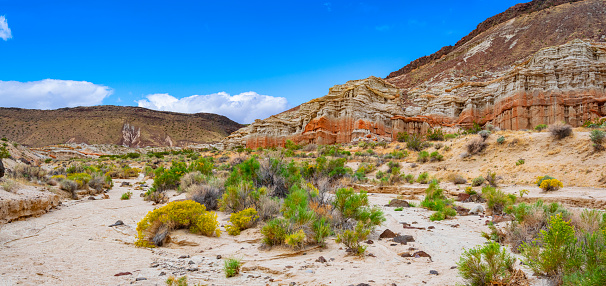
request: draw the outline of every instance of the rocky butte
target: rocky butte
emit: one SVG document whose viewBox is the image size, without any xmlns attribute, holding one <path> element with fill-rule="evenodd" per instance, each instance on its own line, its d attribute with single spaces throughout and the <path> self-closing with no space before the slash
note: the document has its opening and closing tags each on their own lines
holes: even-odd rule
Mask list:
<svg viewBox="0 0 606 286">
<path fill-rule="evenodd" d="M 415 61 L 384 79 L 376 77 L 352 81 L 332 87 L 327 95 L 310 101 L 292 109 L 246 126 L 233 133 L 223 141 L 227 147 L 244 146 L 252 148 L 284 145 L 287 139 L 299 144 L 324 144 L 345 143 L 362 139 L 391 141 L 401 132 L 424 134 L 431 127 L 462 128 L 471 126 L 474 122 L 481 125 L 489 123 L 504 129 L 531 129 L 537 125 L 564 122 L 576 127 L 589 120 L 606 116 L 606 22 L 606 2 L 595 0 L 570 2 L 536 1 L 517 5 L 481 23 L 478 28 L 453 46 L 443 48 L 435 54 Z"/>
</svg>

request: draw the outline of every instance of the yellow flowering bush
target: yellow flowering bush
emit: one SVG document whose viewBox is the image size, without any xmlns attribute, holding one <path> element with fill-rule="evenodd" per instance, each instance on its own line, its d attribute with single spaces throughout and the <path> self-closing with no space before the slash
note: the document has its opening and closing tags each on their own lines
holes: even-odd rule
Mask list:
<svg viewBox="0 0 606 286">
<path fill-rule="evenodd" d="M 226 229 L 229 235 L 239 235 L 241 231 L 251 227 L 258 218 L 257 211 L 253 208 L 248 208 L 236 213 L 232 213 L 230 216 L 230 221 L 233 225 L 226 225 Z"/>
<path fill-rule="evenodd" d="M 303 245 L 303 243 L 306 238 L 305 232 L 301 229 L 299 229 L 299 231 L 293 233 L 286 236 L 285 241 L 286 244 L 294 248 L 301 248 Z"/>
<path fill-rule="evenodd" d="M 563 187 L 563 184 L 558 180 L 554 178 L 547 175 L 546 176 L 542 176 L 538 177 L 536 183 L 542 190 L 547 191 L 555 191 Z"/>
<path fill-rule="evenodd" d="M 206 211 L 205 206 L 191 200 L 184 201 L 175 201 L 155 210 L 149 212 L 137 225 L 137 240 L 134 245 L 141 247 L 155 247 L 152 240 L 158 230 L 165 226 L 169 230 L 189 228 L 190 232 L 202 234 L 208 236 L 216 235 L 220 236 L 219 224 L 216 213 Z"/>
</svg>

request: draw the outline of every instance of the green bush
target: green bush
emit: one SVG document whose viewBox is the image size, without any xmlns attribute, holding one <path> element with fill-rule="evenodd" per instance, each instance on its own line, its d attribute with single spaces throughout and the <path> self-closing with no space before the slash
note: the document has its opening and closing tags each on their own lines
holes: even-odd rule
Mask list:
<svg viewBox="0 0 606 286">
<path fill-rule="evenodd" d="M 466 281 L 467 285 L 477 286 L 506 285 L 511 278 L 514 268 L 515 258 L 506 252 L 505 248 L 501 248 L 497 242 L 492 242 L 485 245 L 476 247 L 465 251 L 461 256 L 459 262 L 457 263 L 459 275 Z M 493 284 L 493 282 L 502 282 L 505 284 Z"/>
<path fill-rule="evenodd" d="M 530 267 L 536 274 L 554 277 L 559 277 L 563 274 L 566 263 L 571 257 L 576 241 L 574 228 L 567 222 L 563 220 L 561 215 L 552 216 L 547 230 L 542 230 L 539 235 L 538 239 L 531 243 L 524 243 L 520 246 L 523 257 L 525 258 L 524 263 Z"/>
<path fill-rule="evenodd" d="M 485 181 L 484 177 L 480 176 L 475 178 L 472 180 L 472 186 L 477 187 L 477 186 L 481 186 Z"/>
<path fill-rule="evenodd" d="M 428 140 L 437 141 L 443 141 L 444 139 L 444 134 L 441 128 L 432 128 L 427 131 L 427 135 L 426 136 Z"/>
<path fill-rule="evenodd" d="M 499 144 L 503 144 L 505 141 L 505 137 L 503 136 L 499 136 L 497 139 L 497 143 Z"/>
<path fill-rule="evenodd" d="M 261 234 L 263 235 L 262 239 L 263 243 L 270 246 L 279 245 L 283 244 L 289 231 L 289 226 L 290 226 L 289 222 L 285 219 L 280 218 L 276 218 L 269 221 L 263 226 L 261 230 Z"/>
<path fill-rule="evenodd" d="M 430 155 L 427 151 L 420 151 L 417 158 L 417 162 L 424 163 L 428 161 L 429 161 Z"/>
<path fill-rule="evenodd" d="M 368 198 L 366 191 L 361 191 L 356 194 L 353 188 L 341 188 L 336 191 L 333 205 L 335 209 L 341 212 L 342 216 L 346 219 L 354 219 L 364 224 L 365 227 L 374 227 L 380 225 L 385 219 L 382 210 L 377 207 L 370 208 Z"/>
<path fill-rule="evenodd" d="M 502 191 L 490 186 L 486 186 L 482 188 L 482 195 L 487 201 L 487 205 L 488 209 L 492 211 L 493 214 L 502 214 L 506 208 L 514 204 L 516 200 L 516 195 L 512 194 L 506 194 Z"/>
<path fill-rule="evenodd" d="M 416 134 L 414 134 L 409 136 L 408 135 L 407 144 L 407 148 L 411 150 L 417 151 L 421 151 L 423 148 L 423 142 L 420 136 Z"/>
<path fill-rule="evenodd" d="M 397 135 L 397 139 L 395 139 L 399 142 L 406 142 L 409 136 L 408 133 L 404 132 L 398 132 Z"/>
<path fill-rule="evenodd" d="M 436 151 L 435 151 L 430 154 L 430 161 L 434 162 L 435 161 L 442 161 L 443 159 L 443 155 L 440 154 Z"/>
<path fill-rule="evenodd" d="M 422 172 L 424 173 L 419 174 L 416 181 L 419 183 L 424 184 L 428 183 L 429 179 L 429 174 L 426 172 Z"/>
<path fill-rule="evenodd" d="M 224 261 L 224 269 L 226 277 L 227 278 L 229 278 L 239 274 L 241 267 L 241 260 L 236 258 L 230 258 Z"/>
<path fill-rule="evenodd" d="M 123 193 L 121 197 L 121 200 L 129 200 L 131 198 L 132 194 L 132 192 L 128 191 L 130 192 Z"/>
<path fill-rule="evenodd" d="M 536 126 L 535 127 L 534 129 L 539 132 L 547 128 L 548 126 L 545 124 L 540 124 Z"/>
<path fill-rule="evenodd" d="M 358 222 L 356 226 L 353 230 L 345 230 L 337 235 L 336 242 L 339 243 L 343 243 L 347 247 L 349 251 L 351 251 L 360 256 L 362 256 L 366 250 L 366 246 L 361 245 L 360 242 L 366 239 L 370 233 L 372 231 L 362 223 Z"/>
<path fill-rule="evenodd" d="M 537 177 L 536 183 L 542 190 L 547 191 L 555 191 L 563 187 L 563 184 L 558 180 L 550 176 L 546 175 L 545 176 L 541 176 Z"/>
</svg>

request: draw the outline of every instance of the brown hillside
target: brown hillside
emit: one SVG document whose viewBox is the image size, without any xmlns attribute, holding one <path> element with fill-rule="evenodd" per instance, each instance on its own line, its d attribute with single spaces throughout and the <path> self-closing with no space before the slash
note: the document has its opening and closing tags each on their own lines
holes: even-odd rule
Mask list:
<svg viewBox="0 0 606 286">
<path fill-rule="evenodd" d="M 521 62 L 542 48 L 561 45 L 573 39 L 588 39 L 594 41 L 603 41 L 606 36 L 606 2 L 598 0 L 587 0 L 578 2 L 556 0 L 552 1 L 536 0 L 528 3 L 519 4 L 510 8 L 506 11 L 490 18 L 478 25 L 477 29 L 462 39 L 454 46 L 448 46 L 431 55 L 420 58 L 399 70 L 390 74 L 387 79 L 398 87 L 408 89 L 423 83 L 439 81 L 453 76 L 460 77 L 478 76 L 481 80 L 486 71 L 490 72 L 501 71 Z"/>
<path fill-rule="evenodd" d="M 118 144 L 132 147 L 157 146 L 183 146 L 194 143 L 205 143 L 216 142 L 243 126 L 221 115 L 204 113 L 192 114 L 185 114 L 157 111 L 136 107 L 104 106 L 66 108 L 54 110 L 34 110 L 14 108 L 0 108 L 0 137 L 5 137 L 13 141 L 33 147 L 38 147 L 69 142 L 74 143 L 101 144 Z"/>
</svg>

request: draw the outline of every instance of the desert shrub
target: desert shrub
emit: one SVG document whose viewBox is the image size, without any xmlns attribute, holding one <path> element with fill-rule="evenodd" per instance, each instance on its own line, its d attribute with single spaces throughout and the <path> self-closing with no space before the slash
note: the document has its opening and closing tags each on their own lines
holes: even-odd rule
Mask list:
<svg viewBox="0 0 606 286">
<path fill-rule="evenodd" d="M 256 210 L 253 208 L 248 208 L 236 213 L 231 213 L 229 221 L 233 224 L 225 226 L 227 232 L 231 235 L 240 235 L 241 231 L 252 227 L 259 217 Z"/>
<path fill-rule="evenodd" d="M 477 186 L 481 186 L 485 181 L 485 178 L 482 176 L 481 176 L 474 178 L 472 181 L 472 186 L 477 187 Z"/>
<path fill-rule="evenodd" d="M 491 186 L 493 187 L 497 187 L 498 185 L 498 181 L 499 179 L 500 181 L 501 177 L 496 175 L 496 172 L 491 172 L 490 170 L 486 173 L 488 174 L 484 177 L 486 182 Z"/>
<path fill-rule="evenodd" d="M 222 196 L 224 192 L 224 188 L 222 182 L 215 179 L 210 181 L 205 184 L 189 186 L 185 191 L 187 194 L 187 198 L 194 201 L 199 203 L 205 206 L 207 210 L 217 210 L 219 206 L 219 201 Z"/>
<path fill-rule="evenodd" d="M 482 127 L 476 122 L 474 121 L 471 128 L 466 129 L 464 133 L 469 134 L 476 134 L 481 131 L 482 131 Z"/>
<path fill-rule="evenodd" d="M 364 226 L 372 228 L 381 224 L 385 219 L 382 210 L 377 207 L 370 207 L 367 194 L 364 190 L 356 194 L 353 188 L 340 188 L 335 193 L 335 199 L 333 205 L 342 215 L 344 219 L 353 219 L 364 224 Z"/>
<path fill-rule="evenodd" d="M 19 179 L 23 178 L 29 181 L 38 181 L 43 180 L 47 173 L 44 169 L 36 166 L 31 166 L 24 164 L 19 163 L 14 166 L 13 171 L 11 175 L 12 178 Z"/>
<path fill-rule="evenodd" d="M 604 138 L 606 135 L 606 134 L 604 131 L 598 130 L 592 130 L 590 134 L 590 139 L 593 143 L 596 150 L 600 151 L 604 149 L 602 145 L 601 145 L 604 140 Z"/>
<path fill-rule="evenodd" d="M 552 137 L 558 140 L 560 140 L 572 135 L 572 127 L 569 125 L 558 123 L 549 126 L 549 131 Z"/>
<path fill-rule="evenodd" d="M 570 257 L 576 241 L 574 228 L 566 221 L 564 221 L 561 215 L 555 215 L 550 220 L 547 230 L 541 230 L 538 239 L 530 243 L 523 243 L 521 246 L 521 253 L 525 259 L 524 263 L 530 267 L 535 274 L 550 276 L 559 279 L 563 273 L 566 262 Z"/>
<path fill-rule="evenodd" d="M 443 141 L 444 139 L 444 134 L 441 128 L 432 128 L 428 130 L 426 136 L 428 140 L 437 141 Z"/>
<path fill-rule="evenodd" d="M 20 185 L 19 183 L 15 181 L 10 179 L 6 179 L 4 182 L 0 183 L 0 187 L 2 187 L 5 191 L 9 192 L 13 192 L 17 191 L 20 187 Z"/>
<path fill-rule="evenodd" d="M 220 235 L 220 231 L 216 213 L 212 212 L 208 212 L 204 206 L 190 200 L 184 201 L 174 201 L 162 207 L 149 212 L 137 225 L 137 240 L 134 245 L 141 247 L 150 247 L 161 246 L 169 231 L 183 228 L 188 229 L 193 233 L 199 233 L 207 236 Z M 160 233 L 164 233 L 160 240 L 156 235 Z"/>
<path fill-rule="evenodd" d="M 423 143 L 422 139 L 419 135 L 415 134 L 408 136 L 407 143 L 407 148 L 411 150 L 417 151 L 421 151 L 423 148 Z"/>
<path fill-rule="evenodd" d="M 176 277 L 172 276 L 170 276 L 165 282 L 167 286 L 188 286 L 187 277 L 188 276 L 183 276 L 177 279 Z"/>
<path fill-rule="evenodd" d="M 408 133 L 404 132 L 398 132 L 397 135 L 396 140 L 399 142 L 406 142 L 409 136 Z"/>
<path fill-rule="evenodd" d="M 113 182 L 110 176 L 103 175 L 99 174 L 94 174 L 88 184 L 89 187 L 99 192 L 103 191 L 103 189 L 111 189 L 113 186 Z"/>
<path fill-rule="evenodd" d="M 168 201 L 168 197 L 166 195 L 163 191 L 154 191 L 153 189 L 149 189 L 144 195 L 144 200 L 147 201 L 152 201 L 156 204 L 164 203 Z"/>
<path fill-rule="evenodd" d="M 439 183 L 435 180 L 431 181 L 429 187 L 425 191 L 426 194 L 424 200 L 419 204 L 423 207 L 436 212 L 430 216 L 430 221 L 443 220 L 452 217 L 456 216 L 456 211 L 452 207 L 452 201 L 447 199 L 444 194 L 444 190 L 440 188 Z"/>
<path fill-rule="evenodd" d="M 206 178 L 202 173 L 198 171 L 194 171 L 194 172 L 187 173 L 180 178 L 179 189 L 180 190 L 182 191 L 186 191 L 189 187 L 193 185 L 197 185 L 201 184 L 205 182 Z"/>
<path fill-rule="evenodd" d="M 516 161 L 516 166 L 519 166 L 524 164 L 525 163 L 525 159 L 518 159 L 520 160 Z"/>
<path fill-rule="evenodd" d="M 180 183 L 180 179 L 187 171 L 187 165 L 183 162 L 179 162 L 173 161 L 171 166 L 168 170 L 163 167 L 157 168 L 154 173 L 155 174 L 152 188 L 157 191 L 162 191 L 172 189 L 177 189 Z"/>
<path fill-rule="evenodd" d="M 302 248 L 306 239 L 307 238 L 304 230 L 303 229 L 299 229 L 298 231 L 291 233 L 287 235 L 286 236 L 284 241 L 286 245 L 288 245 L 293 248 Z"/>
<path fill-rule="evenodd" d="M 499 144 L 503 144 L 505 141 L 505 137 L 503 136 L 501 136 L 497 138 L 497 143 Z"/>
<path fill-rule="evenodd" d="M 214 162 L 212 157 L 203 157 L 191 162 L 187 170 L 190 172 L 199 172 L 203 175 L 207 176 L 212 174 L 212 171 L 214 167 Z"/>
<path fill-rule="evenodd" d="M 325 217 L 321 217 L 321 218 L 317 220 L 312 224 L 312 228 L 314 233 L 314 238 L 317 243 L 322 246 L 325 246 L 325 239 L 332 234 L 332 231 L 330 225 L 327 218 Z"/>
<path fill-rule="evenodd" d="M 563 184 L 558 180 L 554 178 L 547 175 L 543 176 L 541 176 L 537 178 L 536 183 L 543 191 L 555 191 L 563 187 Z"/>
<path fill-rule="evenodd" d="M 547 129 L 548 126 L 545 124 L 540 124 L 536 126 L 535 127 L 534 129 L 539 132 L 545 129 Z"/>
<path fill-rule="evenodd" d="M 279 245 L 283 244 L 289 231 L 290 227 L 288 220 L 281 218 L 276 218 L 267 222 L 261 229 L 261 234 L 263 235 L 262 239 L 263 243 L 270 246 Z"/>
<path fill-rule="evenodd" d="M 486 286 L 493 285 L 500 282 L 507 283 L 510 279 L 514 269 L 515 258 L 506 252 L 505 248 L 501 248 L 497 242 L 492 242 L 485 245 L 476 247 L 465 251 L 461 256 L 459 262 L 457 263 L 459 275 L 466 281 L 467 285 L 478 286 Z"/>
<path fill-rule="evenodd" d="M 458 137 L 458 134 L 446 134 L 444 135 L 445 139 L 454 139 Z"/>
<path fill-rule="evenodd" d="M 390 153 L 389 152 L 390 157 L 396 159 L 400 159 L 404 158 L 408 156 L 408 152 L 406 150 L 402 151 L 395 150 Z"/>
<path fill-rule="evenodd" d="M 59 183 L 61 189 L 71 193 L 74 195 L 74 193 L 78 188 L 78 184 L 72 180 L 64 179 L 63 181 L 62 179 Z"/>
<path fill-rule="evenodd" d="M 443 159 L 443 155 L 440 154 L 436 151 L 435 151 L 430 154 L 430 160 L 431 162 L 438 161 L 442 161 Z"/>
<path fill-rule="evenodd" d="M 455 184 L 466 184 L 467 182 L 467 180 L 462 176 L 458 174 L 452 174 L 448 176 L 448 180 L 454 183 Z"/>
<path fill-rule="evenodd" d="M 132 194 L 133 193 L 129 191 L 127 192 L 122 194 L 121 199 L 122 200 L 129 200 L 131 198 Z"/>
<path fill-rule="evenodd" d="M 478 134 L 482 139 L 484 141 L 490 136 L 491 132 L 487 130 L 483 130 L 479 132 L 478 133 Z"/>
<path fill-rule="evenodd" d="M 437 211 L 430 216 L 430 221 L 440 221 L 442 220 L 451 218 L 456 216 L 457 214 L 456 210 L 454 209 L 450 206 L 447 206 L 442 209 L 443 210 Z"/>
<path fill-rule="evenodd" d="M 224 261 L 224 269 L 226 277 L 227 278 L 229 278 L 239 274 L 241 267 L 241 260 L 236 258 L 230 258 Z"/>
<path fill-rule="evenodd" d="M 428 161 L 429 161 L 430 155 L 427 151 L 420 151 L 417 158 L 417 162 L 424 163 Z"/>
<path fill-rule="evenodd" d="M 337 235 L 336 242 L 339 243 L 343 243 L 349 250 L 357 255 L 362 256 L 366 250 L 366 246 L 361 245 L 360 242 L 366 239 L 370 233 L 372 231 L 362 223 L 358 222 L 353 230 L 345 230 Z"/>
<path fill-rule="evenodd" d="M 67 179 L 72 181 L 76 183 L 78 189 L 83 189 L 87 187 L 89 182 L 92 178 L 89 174 L 85 173 L 72 173 L 67 176 Z"/>
<path fill-rule="evenodd" d="M 407 182 L 411 184 L 414 183 L 415 179 L 414 180 L 414 175 L 410 174 L 408 174 L 404 176 L 403 175 L 403 179 Z"/>
<path fill-rule="evenodd" d="M 380 179 L 379 180 L 383 178 L 385 175 L 385 173 L 381 171 L 378 171 L 375 175 L 376 179 Z"/>
<path fill-rule="evenodd" d="M 251 181 L 243 181 L 236 185 L 227 186 L 219 202 L 220 210 L 232 213 L 234 212 L 238 212 L 251 207 L 256 209 L 258 207 L 258 203 L 261 197 L 267 194 L 267 190 L 265 187 L 257 188 L 254 187 Z"/>
<path fill-rule="evenodd" d="M 422 172 L 424 173 L 419 174 L 416 181 L 419 183 L 424 184 L 428 183 L 429 179 L 429 174 L 426 172 Z"/>
<path fill-rule="evenodd" d="M 488 209 L 494 214 L 502 214 L 506 208 L 514 204 L 516 200 L 516 196 L 513 194 L 506 194 L 502 191 L 498 190 L 494 187 L 490 186 L 486 186 L 482 188 L 482 195 L 486 200 Z"/>
<path fill-rule="evenodd" d="M 480 153 L 487 147 L 487 143 L 483 140 L 480 138 L 476 138 L 472 140 L 466 145 L 467 154 L 473 155 L 479 153 Z"/>
</svg>

